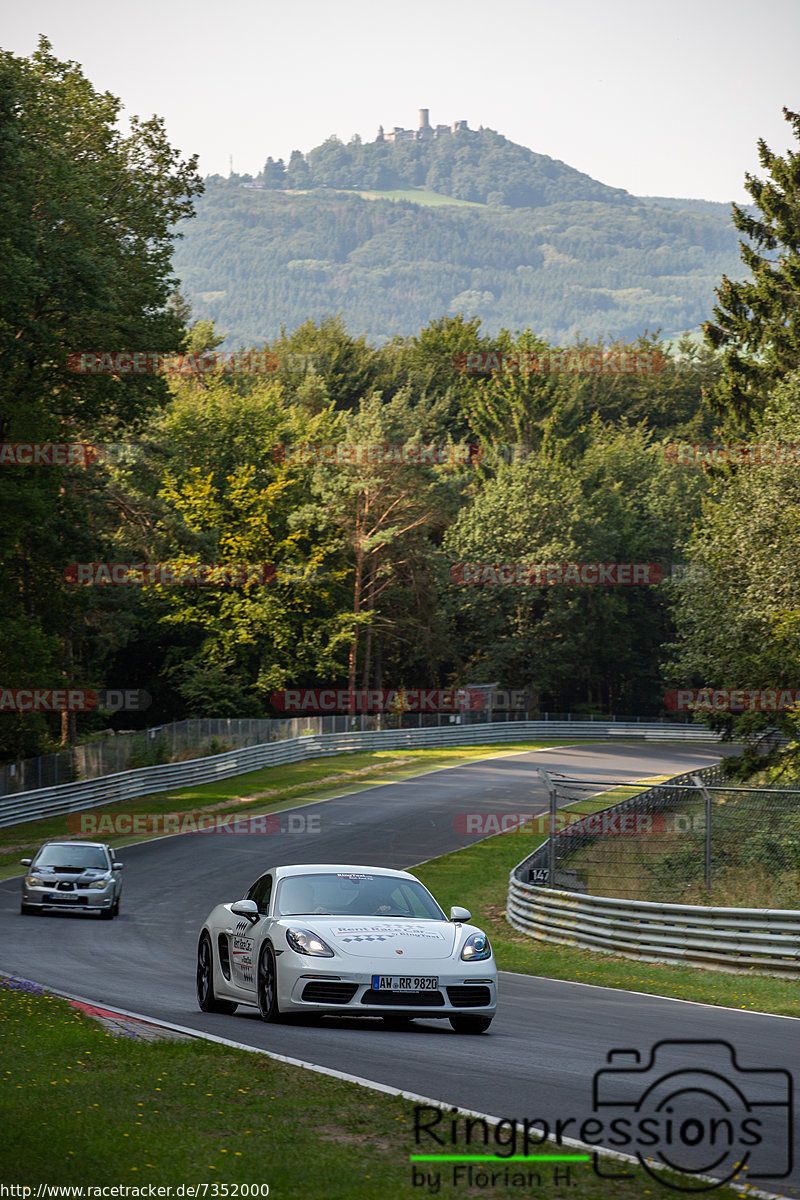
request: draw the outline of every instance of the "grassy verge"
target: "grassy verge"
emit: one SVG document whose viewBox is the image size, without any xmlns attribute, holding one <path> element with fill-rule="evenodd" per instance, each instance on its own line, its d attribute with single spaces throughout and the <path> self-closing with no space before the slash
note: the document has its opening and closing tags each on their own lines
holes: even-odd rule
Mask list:
<svg viewBox="0 0 800 1200">
<path fill-rule="evenodd" d="M 660 995 L 734 1008 L 800 1016 L 800 989 L 797 981 L 771 977 L 749 972 L 732 974 L 698 968 L 640 962 L 622 957 L 535 940 L 514 930 L 505 917 L 508 877 L 511 869 L 544 840 L 544 836 L 508 832 L 488 839 L 456 853 L 435 859 L 413 869 L 447 911 L 450 905 L 463 904 L 471 910 L 474 921 L 489 933 L 500 969 L 515 972 Z M 613 793 L 605 793 L 602 798 L 579 802 L 569 810 L 574 813 L 597 811 L 614 802 Z"/>
<path fill-rule="evenodd" d="M 265 768 L 217 782 L 159 793 L 85 810 L 91 817 L 189 813 L 241 817 L 273 812 L 305 802 L 327 798 L 383 783 L 395 782 L 428 771 L 488 757 L 576 743 L 580 739 L 512 742 L 454 748 L 357 752 Z M 19 874 L 19 857 L 30 857 L 45 840 L 82 837 L 118 846 L 145 840 L 146 834 L 116 835 L 104 832 L 93 835 L 80 832 L 80 811 L 68 818 L 64 816 L 28 822 L 0 829 L 0 879 Z"/>
<path fill-rule="evenodd" d="M 446 1152 L 430 1141 L 414 1144 L 414 1103 L 282 1064 L 260 1055 L 201 1042 L 144 1042 L 116 1035 L 32 985 L 0 988 L 0 1031 L 4 1044 L 0 1094 L 0 1176 L 6 1184 L 142 1187 L 199 1184 L 208 1197 L 234 1195 L 232 1185 L 267 1186 L 274 1200 L 403 1200 L 432 1192 L 412 1179 L 412 1171 L 442 1174 L 440 1194 L 456 1198 L 480 1196 L 503 1200 L 537 1193 L 554 1200 L 635 1200 L 658 1189 L 640 1167 L 630 1181 L 598 1179 L 588 1163 L 557 1163 L 492 1163 L 487 1170 L 501 1173 L 497 1186 L 453 1182 L 453 1165 L 411 1164 L 409 1155 Z M 498 1147 L 468 1144 L 462 1136 L 446 1153 L 490 1153 Z M 540 1188 L 503 1182 L 503 1169 L 512 1177 L 538 1171 Z M 742 1189 L 719 1188 L 720 1200 L 743 1195 Z M 542 1145 L 537 1151 L 576 1154 L 576 1150 Z M 363 1035 L 381 1037 L 380 1028 Z"/>
</svg>

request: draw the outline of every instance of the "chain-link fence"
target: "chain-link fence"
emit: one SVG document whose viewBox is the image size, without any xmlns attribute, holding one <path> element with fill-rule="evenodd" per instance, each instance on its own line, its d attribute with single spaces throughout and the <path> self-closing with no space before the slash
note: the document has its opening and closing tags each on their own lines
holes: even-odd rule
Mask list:
<svg viewBox="0 0 800 1200">
<path fill-rule="evenodd" d="M 563 806 L 597 793 L 598 781 L 578 781 L 547 774 L 556 834 L 529 862 L 530 880 L 547 886 L 624 899 L 739 907 L 800 908 L 800 789 L 743 786 L 726 783 L 720 767 L 714 767 L 641 792 L 641 785 L 621 784 L 614 789 L 627 797 L 594 814 L 565 810 Z"/>
<path fill-rule="evenodd" d="M 195 719 L 176 722 L 139 731 L 119 733 L 69 748 L 57 753 L 7 764 L 0 767 L 0 795 L 9 794 L 104 776 L 135 768 L 219 754 L 232 749 L 300 736 L 308 732 L 319 733 L 344 732 L 352 728 L 353 717 L 326 716 L 273 719 Z M 359 728 L 370 729 L 378 727 L 373 716 L 355 717 Z"/>
</svg>

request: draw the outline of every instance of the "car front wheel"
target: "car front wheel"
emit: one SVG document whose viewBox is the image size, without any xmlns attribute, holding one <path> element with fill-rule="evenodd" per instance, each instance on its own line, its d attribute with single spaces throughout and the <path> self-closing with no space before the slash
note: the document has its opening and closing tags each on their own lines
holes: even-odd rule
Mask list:
<svg viewBox="0 0 800 1200">
<path fill-rule="evenodd" d="M 464 1015 L 451 1016 L 449 1020 L 452 1027 L 455 1032 L 461 1034 L 477 1034 L 485 1032 L 490 1026 L 492 1022 L 492 1017 L 487 1017 Z"/>
<path fill-rule="evenodd" d="M 274 1022 L 280 1019 L 280 1013 L 277 996 L 277 972 L 275 955 L 272 947 L 269 943 L 265 943 L 260 952 L 257 982 L 257 992 L 259 1012 L 263 1020 L 267 1022 Z"/>
<path fill-rule="evenodd" d="M 202 1012 L 233 1014 L 237 1007 L 236 1003 L 222 1000 L 215 997 L 213 985 L 213 963 L 211 943 L 208 935 L 204 933 L 198 945 L 196 983 L 198 1004 Z"/>
</svg>

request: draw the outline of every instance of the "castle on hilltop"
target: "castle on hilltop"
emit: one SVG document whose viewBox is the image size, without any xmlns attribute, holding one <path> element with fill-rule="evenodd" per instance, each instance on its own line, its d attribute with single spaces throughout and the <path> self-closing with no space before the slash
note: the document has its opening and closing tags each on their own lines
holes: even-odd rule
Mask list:
<svg viewBox="0 0 800 1200">
<path fill-rule="evenodd" d="M 429 123 L 429 109 L 419 109 L 418 128 L 406 130 L 400 127 L 395 127 L 386 134 L 381 124 L 375 141 L 382 142 L 418 141 L 432 140 L 444 134 L 468 129 L 467 120 L 453 121 L 452 125 L 440 124 L 433 126 Z"/>
</svg>

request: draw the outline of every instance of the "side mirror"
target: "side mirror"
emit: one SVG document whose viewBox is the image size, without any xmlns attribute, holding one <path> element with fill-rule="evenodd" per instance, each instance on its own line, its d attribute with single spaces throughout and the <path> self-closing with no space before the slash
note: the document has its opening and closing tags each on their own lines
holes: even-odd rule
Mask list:
<svg viewBox="0 0 800 1200">
<path fill-rule="evenodd" d="M 112 861 L 112 870 L 121 870 L 124 868 L 124 864 L 118 861 Z"/>
<path fill-rule="evenodd" d="M 449 920 L 456 922 L 466 922 L 470 920 L 471 916 L 471 912 L 466 908 L 459 906 L 453 906 L 450 910 Z"/>
<path fill-rule="evenodd" d="M 32 862 L 32 859 L 28 858 L 21 858 L 20 861 L 21 865 L 28 866 L 30 866 Z"/>
<path fill-rule="evenodd" d="M 255 902 L 247 899 L 243 899 L 235 902 L 231 906 L 231 912 L 236 915 L 245 917 L 253 923 L 258 920 L 259 915 L 258 908 Z"/>
</svg>

